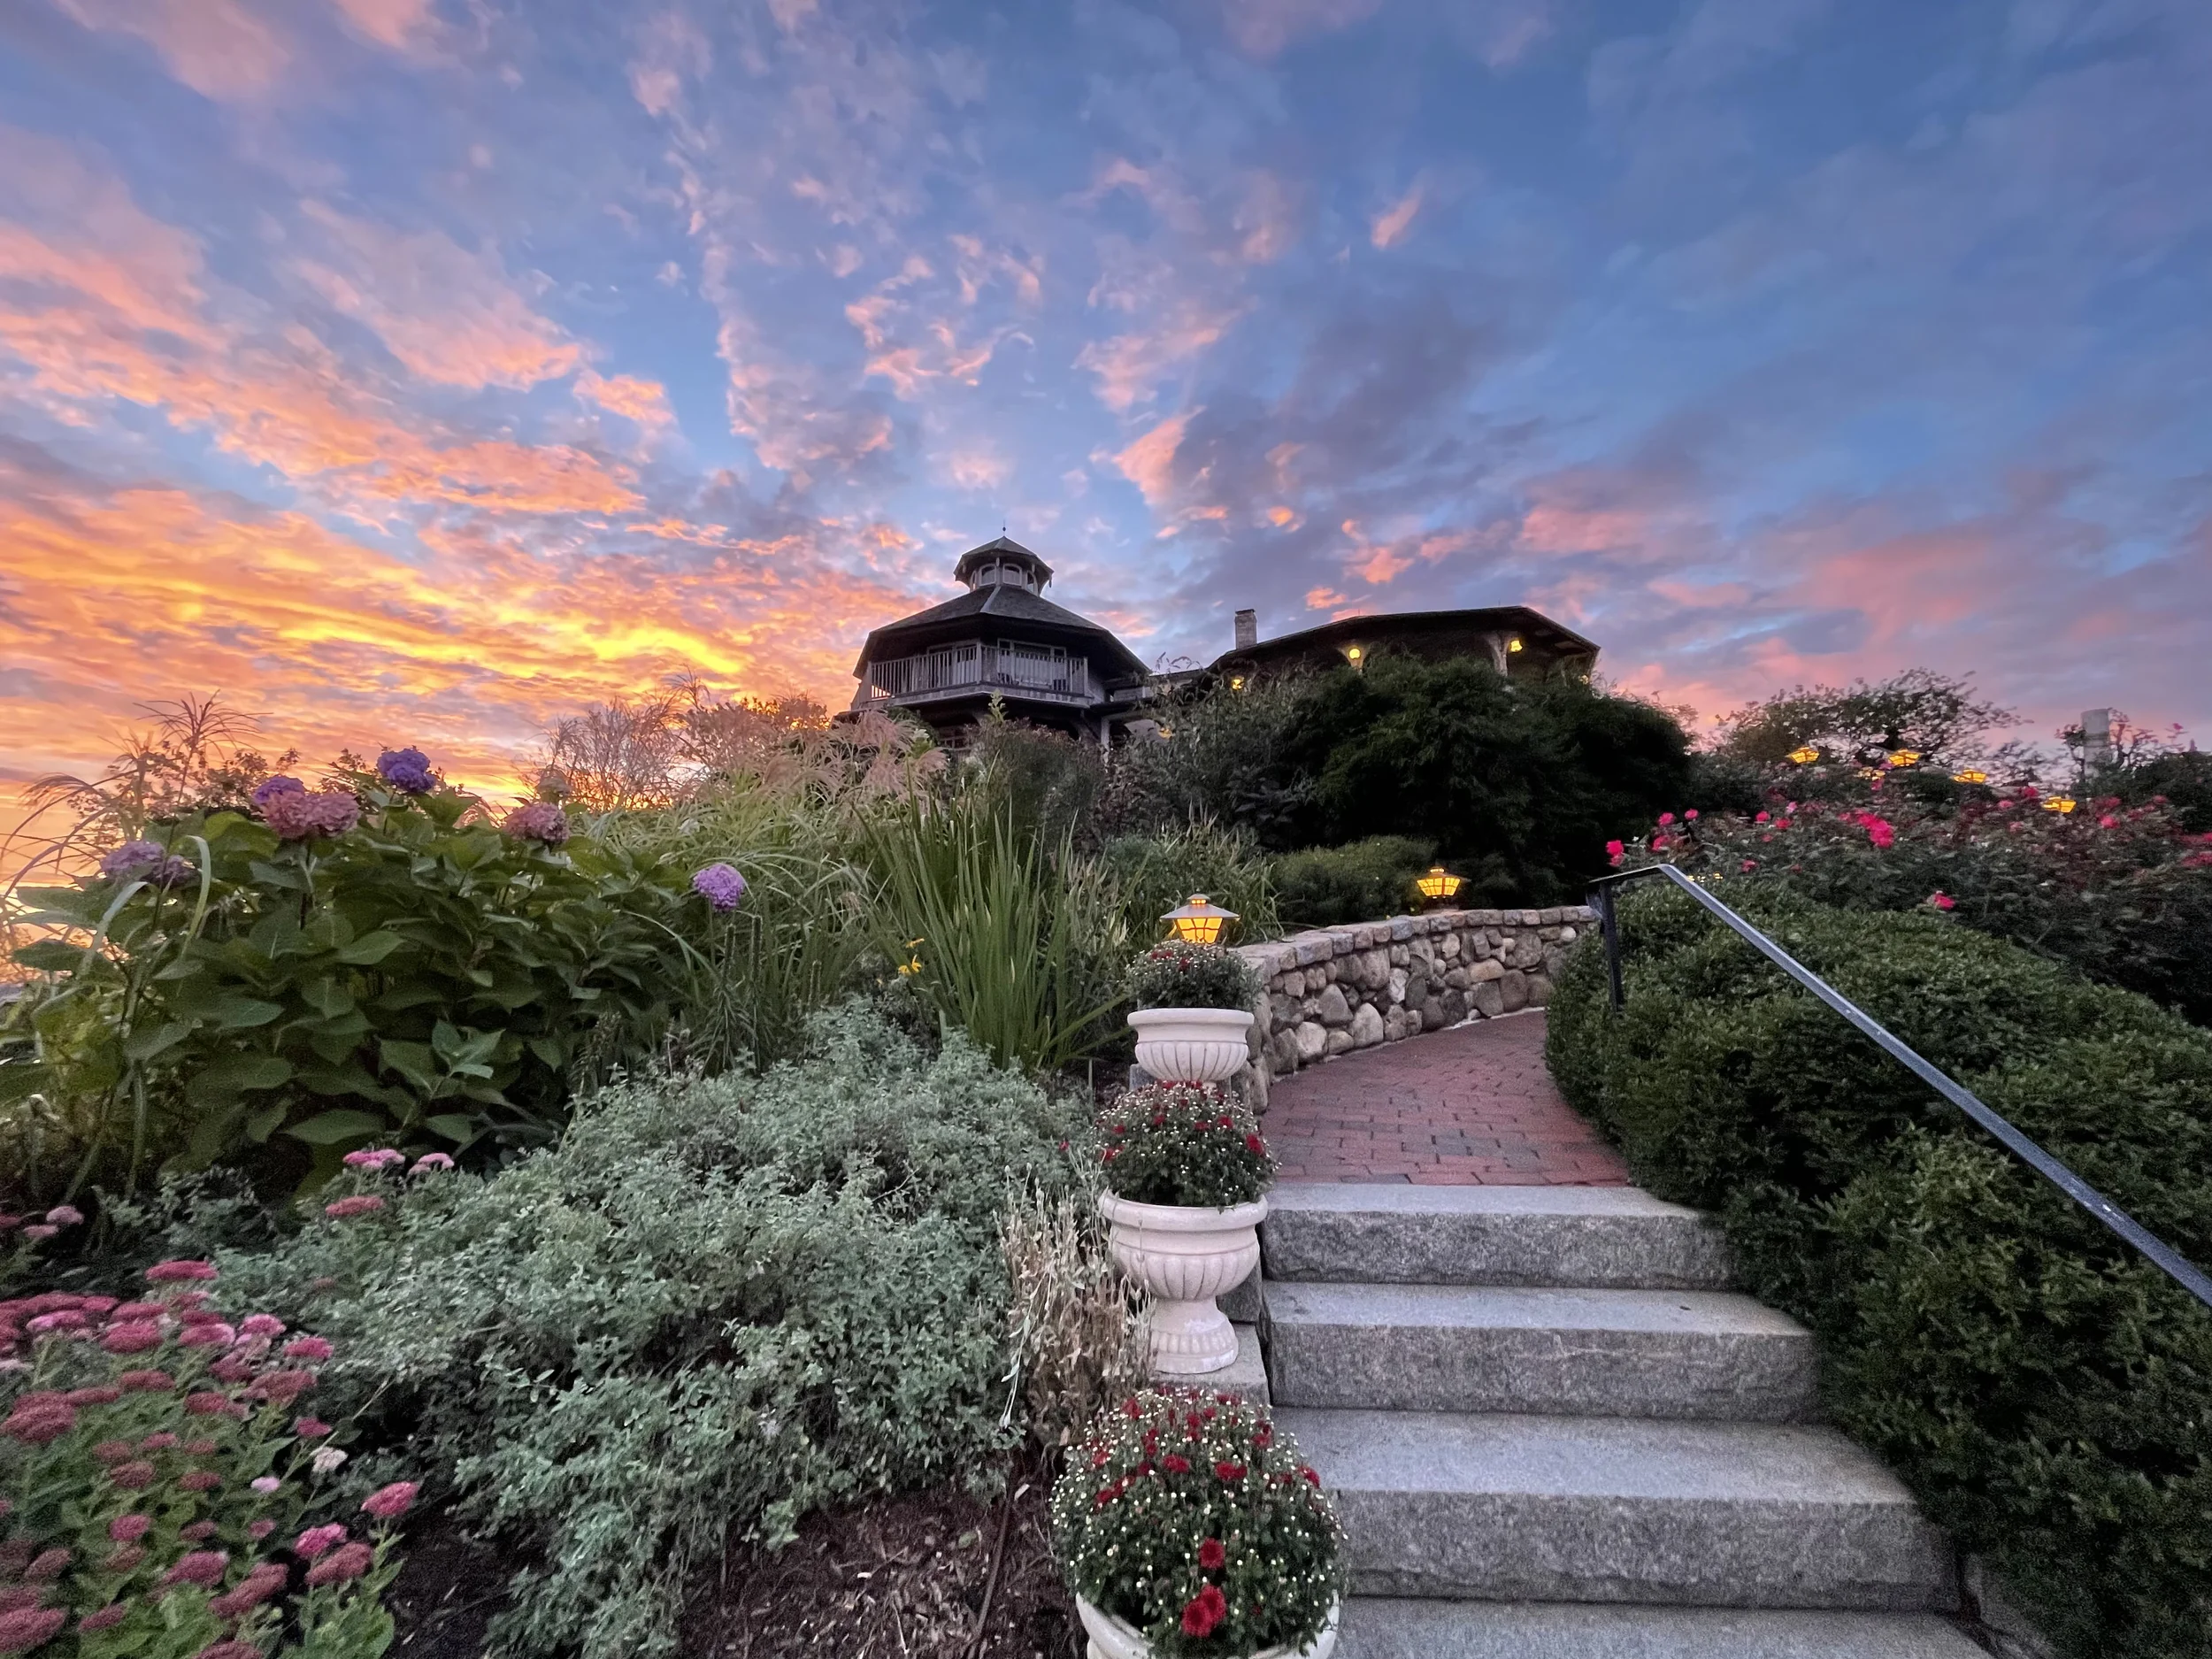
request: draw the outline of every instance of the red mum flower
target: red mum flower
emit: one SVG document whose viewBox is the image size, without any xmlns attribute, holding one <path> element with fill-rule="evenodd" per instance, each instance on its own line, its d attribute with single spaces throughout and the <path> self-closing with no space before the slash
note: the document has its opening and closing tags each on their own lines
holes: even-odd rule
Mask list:
<svg viewBox="0 0 2212 1659">
<path fill-rule="evenodd" d="M 1249 1151 L 1256 1156 L 1265 1156 L 1265 1145 L 1261 1137 L 1256 1133 L 1249 1133 L 1245 1136 L 1245 1144 Z"/>
<path fill-rule="evenodd" d="M 1178 1475 L 1188 1473 L 1192 1466 L 1188 1460 L 1177 1454 L 1170 1454 L 1162 1460 L 1162 1467 L 1167 1473 Z"/>
<path fill-rule="evenodd" d="M 1186 1605 L 1181 1616 L 1181 1629 L 1185 1634 L 1195 1638 L 1209 1636 L 1227 1615 L 1225 1598 L 1219 1586 L 1208 1584 Z"/>
<path fill-rule="evenodd" d="M 1225 1461 L 1215 1463 L 1214 1471 L 1217 1478 L 1225 1482 L 1232 1482 L 1242 1479 L 1247 1472 L 1246 1465 Z"/>
<path fill-rule="evenodd" d="M 1202 1541 L 1198 1553 L 1199 1563 L 1202 1569 L 1210 1571 L 1220 1569 L 1225 1563 L 1225 1549 L 1218 1539 L 1208 1538 Z"/>
</svg>

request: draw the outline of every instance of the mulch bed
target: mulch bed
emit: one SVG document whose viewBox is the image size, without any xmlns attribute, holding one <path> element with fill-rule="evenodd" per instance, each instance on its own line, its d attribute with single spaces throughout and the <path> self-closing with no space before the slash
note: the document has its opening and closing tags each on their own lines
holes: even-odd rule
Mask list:
<svg viewBox="0 0 2212 1659">
<path fill-rule="evenodd" d="M 1012 1474 L 1010 1501 L 980 1502 L 956 1489 L 879 1500 L 805 1518 L 795 1540 L 777 1552 L 740 1545 L 699 1578 L 682 1624 L 681 1653 L 691 1659 L 1080 1659 L 1084 1639 L 1050 1548 L 1046 1482 L 1031 1466 Z M 504 1604 L 504 1584 L 514 1563 L 468 1536 L 447 1515 L 433 1513 L 409 1528 L 404 1569 L 388 1597 L 398 1628 L 391 1653 L 404 1659 L 480 1659 L 488 1620 Z"/>
<path fill-rule="evenodd" d="M 805 1519 L 795 1540 L 780 1550 L 733 1549 L 713 1578 L 701 1586 L 685 1622 L 683 1648 L 687 1659 L 1077 1659 L 1084 1645 L 1073 1607 L 1051 1555 L 1045 1479 L 1028 1470 L 1012 1476 L 1012 1500 L 985 1503 L 953 1490 L 870 1502 Z"/>
</svg>

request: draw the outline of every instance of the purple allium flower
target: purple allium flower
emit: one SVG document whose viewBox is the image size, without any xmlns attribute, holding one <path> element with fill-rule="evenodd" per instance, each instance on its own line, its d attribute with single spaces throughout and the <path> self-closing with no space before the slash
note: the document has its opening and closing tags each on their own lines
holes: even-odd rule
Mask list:
<svg viewBox="0 0 2212 1659">
<path fill-rule="evenodd" d="M 549 847 L 558 847 L 569 837 L 570 826 L 565 814 L 558 804 L 551 802 L 533 802 L 516 808 L 506 818 L 504 827 L 508 833 L 518 838 L 537 841 Z"/>
<path fill-rule="evenodd" d="M 280 795 L 306 794 L 306 787 L 301 780 L 287 775 L 273 775 L 252 790 L 250 798 L 255 808 L 265 813 L 272 800 Z"/>
<path fill-rule="evenodd" d="M 405 794 L 419 795 L 428 793 L 436 787 L 437 779 L 430 768 L 427 757 L 420 749 L 411 747 L 397 750 L 384 750 L 377 761 L 377 773 L 386 784 Z"/>
<path fill-rule="evenodd" d="M 342 791 L 306 792 L 284 792 L 270 797 L 262 808 L 265 820 L 284 841 L 302 840 L 315 836 L 337 836 L 353 828 L 358 820 L 358 804 L 351 795 Z"/>
<path fill-rule="evenodd" d="M 711 908 L 718 912 L 726 912 L 736 909 L 749 886 L 741 874 L 726 863 L 716 862 L 695 872 L 691 884 L 694 890 L 707 899 Z"/>
</svg>

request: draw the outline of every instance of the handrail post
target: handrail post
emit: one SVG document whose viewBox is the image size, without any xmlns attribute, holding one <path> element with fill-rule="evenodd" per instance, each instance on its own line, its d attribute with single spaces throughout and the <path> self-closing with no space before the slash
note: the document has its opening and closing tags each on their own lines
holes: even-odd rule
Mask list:
<svg viewBox="0 0 2212 1659">
<path fill-rule="evenodd" d="M 1598 915 L 1604 949 L 1609 980 L 1610 1005 L 1616 1011 L 1624 1007 L 1624 997 L 1618 926 L 1615 905 L 1615 892 L 1611 885 L 1600 885 L 1591 889 L 1587 898 Z"/>
</svg>

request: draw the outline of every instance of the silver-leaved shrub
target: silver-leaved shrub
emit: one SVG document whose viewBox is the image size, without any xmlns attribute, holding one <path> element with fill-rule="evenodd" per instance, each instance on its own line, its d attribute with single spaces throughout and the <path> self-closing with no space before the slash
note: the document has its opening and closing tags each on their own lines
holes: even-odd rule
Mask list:
<svg viewBox="0 0 2212 1659">
<path fill-rule="evenodd" d="M 1066 1111 L 955 1034 L 932 1056 L 858 1002 L 814 1018 L 805 1057 L 760 1074 L 641 1076 L 588 1097 L 559 1141 L 488 1176 L 390 1164 L 353 1169 L 319 1195 L 310 1225 L 274 1250 L 219 1252 L 225 1291 L 329 1334 L 340 1357 L 324 1374 L 327 1402 L 357 1412 L 361 1441 L 397 1448 L 520 1563 L 492 1639 L 499 1654 L 577 1653 L 593 1659 L 670 1653 L 687 1578 L 733 1538 L 784 1539 L 805 1511 L 864 1494 L 962 1479 L 1013 1437 L 1002 1425 L 1008 1294 L 995 1229 L 1011 1181 L 1048 1188 L 1065 1180 Z"/>
</svg>

